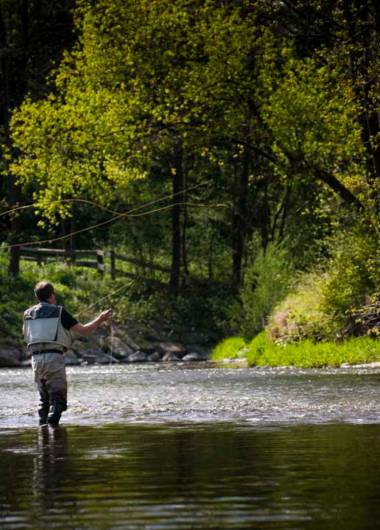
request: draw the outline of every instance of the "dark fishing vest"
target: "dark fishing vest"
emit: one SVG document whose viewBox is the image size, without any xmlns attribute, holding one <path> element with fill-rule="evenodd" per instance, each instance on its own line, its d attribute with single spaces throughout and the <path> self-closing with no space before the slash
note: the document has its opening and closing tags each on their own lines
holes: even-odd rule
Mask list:
<svg viewBox="0 0 380 530">
<path fill-rule="evenodd" d="M 70 331 L 64 328 L 61 321 L 62 306 L 42 302 L 24 311 L 24 339 L 27 344 L 28 351 L 31 353 L 38 351 L 48 351 L 52 349 L 64 351 L 71 347 L 72 339 Z"/>
</svg>

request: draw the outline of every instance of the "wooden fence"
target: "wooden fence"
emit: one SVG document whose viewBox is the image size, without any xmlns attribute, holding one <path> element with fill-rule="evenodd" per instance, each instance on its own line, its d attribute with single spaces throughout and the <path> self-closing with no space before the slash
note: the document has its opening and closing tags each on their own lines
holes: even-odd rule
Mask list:
<svg viewBox="0 0 380 530">
<path fill-rule="evenodd" d="M 150 270 L 170 274 L 170 268 L 164 267 L 153 263 L 149 263 L 133 258 L 117 254 L 114 250 L 106 251 L 99 249 L 80 250 L 70 251 L 62 249 L 20 247 L 20 259 L 36 261 L 40 263 L 48 261 L 64 260 L 68 265 L 94 268 L 103 276 L 106 272 L 106 262 L 105 258 L 109 258 L 109 271 L 113 279 L 119 275 L 137 278 L 137 274 L 117 268 L 117 262 L 119 261 L 128 263 L 137 267 L 145 272 Z"/>
</svg>

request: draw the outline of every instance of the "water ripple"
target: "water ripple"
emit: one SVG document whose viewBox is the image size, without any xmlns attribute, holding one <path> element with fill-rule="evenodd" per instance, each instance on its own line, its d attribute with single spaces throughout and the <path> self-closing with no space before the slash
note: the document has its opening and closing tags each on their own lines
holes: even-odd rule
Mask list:
<svg viewBox="0 0 380 530">
<path fill-rule="evenodd" d="M 65 424 L 77 424 L 92 425 L 100 424 L 169 421 L 235 421 L 256 424 L 281 423 L 323 423 L 327 422 L 378 423 L 380 408 L 380 372 L 379 368 L 362 367 L 333 370 L 299 370 L 284 368 L 272 369 L 222 368 L 206 365 L 196 367 L 144 365 L 113 366 L 73 367 L 68 368 L 69 392 L 69 409 L 64 417 Z M 31 370 L 4 370 L 0 371 L 0 427 L 9 428 L 34 425 L 36 420 L 37 393 L 34 388 Z"/>
</svg>

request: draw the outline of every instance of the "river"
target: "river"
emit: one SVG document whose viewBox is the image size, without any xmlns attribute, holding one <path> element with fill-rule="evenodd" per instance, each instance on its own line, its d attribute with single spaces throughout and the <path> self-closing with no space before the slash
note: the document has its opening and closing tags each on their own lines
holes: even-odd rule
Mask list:
<svg viewBox="0 0 380 530">
<path fill-rule="evenodd" d="M 69 410 L 64 414 L 61 427 L 54 429 L 36 427 L 36 395 L 30 369 L 0 369 L 0 529 L 8 529 L 173 529 L 336 529 L 338 525 L 348 530 L 378 528 L 380 524 L 380 482 L 378 478 L 380 457 L 380 370 L 368 367 L 333 370 L 318 370 L 223 368 L 202 364 L 193 366 L 151 365 L 68 367 L 69 391 Z"/>
</svg>

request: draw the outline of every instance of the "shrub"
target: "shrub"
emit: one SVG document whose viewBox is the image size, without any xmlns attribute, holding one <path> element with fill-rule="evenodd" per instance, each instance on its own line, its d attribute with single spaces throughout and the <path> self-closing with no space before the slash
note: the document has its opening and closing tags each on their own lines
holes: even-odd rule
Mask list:
<svg viewBox="0 0 380 530">
<path fill-rule="evenodd" d="M 281 302 L 277 305 L 269 319 L 267 330 L 271 340 L 277 343 L 296 342 L 305 339 L 309 339 L 316 341 L 333 337 L 338 328 L 337 324 L 334 322 L 333 315 L 328 313 L 327 309 L 324 304 L 324 300 L 325 284 L 328 277 L 328 273 L 316 272 L 305 274 L 300 277 L 296 288 Z"/>
<path fill-rule="evenodd" d="M 362 305 L 371 294 L 377 289 L 380 282 L 380 255 L 378 238 L 373 231 L 360 226 L 350 232 L 346 232 L 334 241 L 333 254 L 328 266 L 328 277 L 323 290 L 323 303 L 326 313 L 332 314 L 342 327 L 349 311 L 353 308 Z"/>
<path fill-rule="evenodd" d="M 376 291 L 364 306 L 352 310 L 347 320 L 347 326 L 343 331 L 342 335 L 366 335 L 379 338 L 380 334 L 380 293 Z"/>
<path fill-rule="evenodd" d="M 223 340 L 213 349 L 212 354 L 212 359 L 216 361 L 227 359 L 244 358 L 247 350 L 247 346 L 245 340 L 241 337 L 235 336 L 237 337 L 231 337 Z"/>
<path fill-rule="evenodd" d="M 347 327 L 347 321 L 355 308 L 361 307 L 380 284 L 380 256 L 376 234 L 372 231 L 359 226 L 354 229 L 343 233 L 330 244 L 331 257 L 325 262 L 323 267 L 303 275 L 299 280 L 295 288 L 283 301 L 276 305 L 269 319 L 268 329 L 270 337 L 276 342 L 293 342 L 305 339 L 318 340 L 334 339 L 341 330 Z"/>
<path fill-rule="evenodd" d="M 284 297 L 290 288 L 292 278 L 294 274 L 294 267 L 285 248 L 281 244 L 270 243 L 267 247 L 265 251 L 261 249 L 254 260 L 248 265 L 245 271 L 243 285 L 240 294 L 242 304 L 241 311 L 241 321 L 240 328 L 244 336 L 250 338 L 264 327 L 270 314 L 276 303 Z"/>
</svg>

